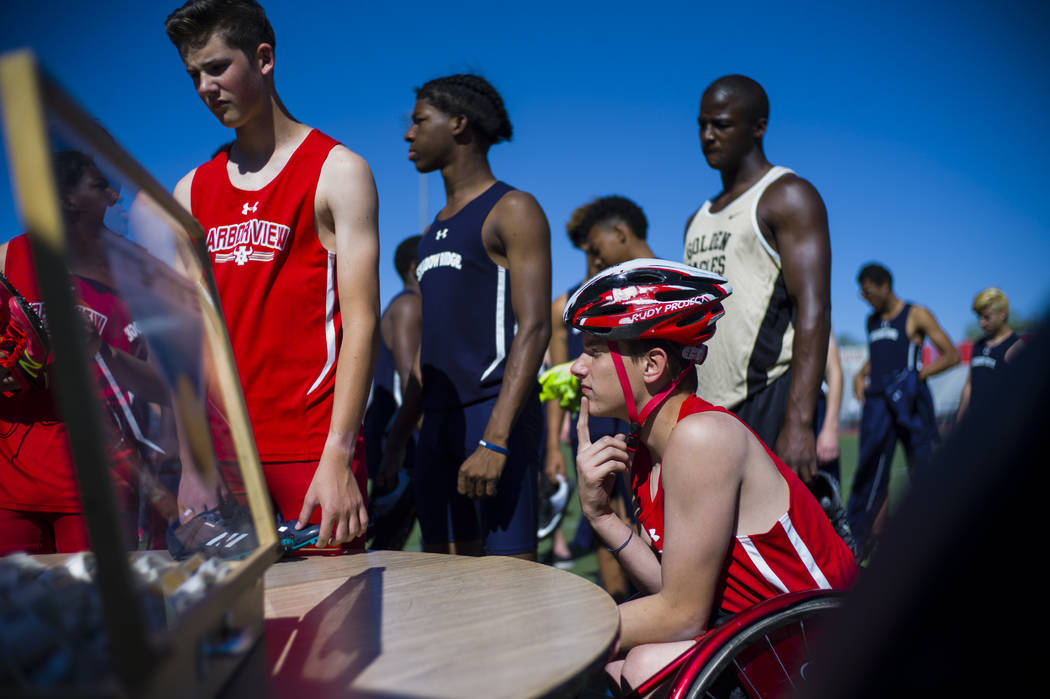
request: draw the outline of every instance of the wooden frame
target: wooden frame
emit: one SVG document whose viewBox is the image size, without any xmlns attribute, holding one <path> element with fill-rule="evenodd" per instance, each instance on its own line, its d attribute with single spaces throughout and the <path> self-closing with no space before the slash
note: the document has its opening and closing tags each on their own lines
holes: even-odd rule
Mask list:
<svg viewBox="0 0 1050 699">
<path fill-rule="evenodd" d="M 0 103 L 17 205 L 29 237 L 52 340 L 57 404 L 67 424 L 89 534 L 98 563 L 98 576 L 115 674 L 124 693 L 134 696 L 198 696 L 216 691 L 238 662 L 234 659 L 209 677 L 201 671 L 201 649 L 209 636 L 228 634 L 236 628 L 262 627 L 261 578 L 267 566 L 279 557 L 277 532 L 205 246 L 203 230 L 187 211 L 92 118 L 41 71 L 30 51 L 20 51 L 0 57 Z M 206 341 L 216 359 L 217 379 L 224 401 L 259 546 L 239 564 L 235 576 L 210 590 L 207 598 L 177 619 L 167 633 L 150 632 L 141 607 L 128 601 L 137 597 L 114 487 L 108 473 L 101 418 L 96 402 L 83 400 L 96 391 L 84 360 L 86 339 L 75 308 L 68 266 L 69 247 L 52 166 L 49 118 L 58 120 L 150 198 L 171 228 L 185 235 L 175 241 L 183 261 L 198 278 L 197 288 Z"/>
</svg>

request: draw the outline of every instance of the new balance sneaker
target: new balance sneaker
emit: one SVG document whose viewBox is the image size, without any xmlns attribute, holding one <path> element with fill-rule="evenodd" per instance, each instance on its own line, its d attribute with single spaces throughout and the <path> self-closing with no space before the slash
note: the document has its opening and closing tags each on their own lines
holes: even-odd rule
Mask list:
<svg viewBox="0 0 1050 699">
<path fill-rule="evenodd" d="M 564 476 L 558 475 L 558 484 L 550 483 L 544 474 L 540 474 L 540 496 L 538 506 L 538 522 L 537 537 L 541 540 L 549 536 L 556 530 L 562 519 L 569 502 L 572 491 L 572 484 Z"/>
<path fill-rule="evenodd" d="M 823 471 L 818 471 L 816 476 L 806 484 L 819 503 L 831 522 L 835 530 L 857 558 L 858 555 L 858 547 L 853 535 L 843 506 L 837 481 L 833 476 Z"/>
<path fill-rule="evenodd" d="M 181 525 L 177 521 L 168 528 L 166 538 L 169 552 L 175 560 L 182 560 L 198 552 L 206 557 L 219 557 L 225 559 L 237 559 L 245 557 L 257 548 L 258 543 L 250 513 L 247 507 L 228 501 L 201 513 Z"/>
<path fill-rule="evenodd" d="M 286 554 L 316 543 L 320 529 L 320 524 L 309 525 L 298 531 L 295 527 L 299 520 L 284 520 L 278 523 L 277 530 L 280 543 Z"/>
</svg>

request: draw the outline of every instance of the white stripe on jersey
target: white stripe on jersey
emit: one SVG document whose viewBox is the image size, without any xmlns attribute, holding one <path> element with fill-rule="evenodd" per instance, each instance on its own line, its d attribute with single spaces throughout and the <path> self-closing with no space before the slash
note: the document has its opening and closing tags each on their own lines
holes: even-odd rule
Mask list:
<svg viewBox="0 0 1050 699">
<path fill-rule="evenodd" d="M 160 454 L 167 454 L 162 448 L 144 436 L 125 398 L 123 390 L 117 383 L 101 354 L 96 353 L 95 360 L 100 369 L 120 407 L 124 418 L 137 441 Z"/>
<path fill-rule="evenodd" d="M 831 585 L 819 567 L 805 543 L 795 529 L 788 513 L 786 513 L 780 518 L 780 522 L 784 529 L 793 547 L 809 573 L 820 589 L 831 589 Z"/>
<path fill-rule="evenodd" d="M 772 585 L 783 593 L 789 592 L 787 587 L 776 574 L 763 557 L 757 546 L 752 542 L 749 536 L 738 536 L 738 540 L 752 562 L 765 579 Z"/>
<path fill-rule="evenodd" d="M 495 338 L 496 358 L 489 366 L 481 376 L 482 382 L 504 359 L 506 354 L 505 341 L 505 302 L 506 268 L 497 265 L 498 274 L 496 294 Z"/>
<path fill-rule="evenodd" d="M 330 371 L 335 361 L 336 353 L 336 330 L 334 321 L 336 298 L 335 269 L 336 254 L 328 251 L 325 306 L 326 311 L 325 318 L 326 362 L 320 374 L 307 392 L 307 396 L 318 388 L 321 383 Z"/>
</svg>

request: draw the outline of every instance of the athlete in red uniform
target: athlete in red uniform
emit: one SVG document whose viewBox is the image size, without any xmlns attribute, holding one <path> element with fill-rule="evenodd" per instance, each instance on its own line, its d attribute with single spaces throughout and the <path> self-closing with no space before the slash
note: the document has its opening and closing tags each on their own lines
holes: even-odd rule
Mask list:
<svg viewBox="0 0 1050 699">
<path fill-rule="evenodd" d="M 4 383 L 4 392 L 0 397 L 0 556 L 16 550 L 32 553 L 72 552 L 88 549 L 87 533 L 65 425 L 60 419 L 50 390 L 43 388 L 23 390 Z M 79 310 L 105 349 L 97 353 L 92 366 L 104 398 L 119 409 L 133 410 L 133 399 L 112 377 L 121 371 L 112 363 L 113 349 L 143 359 L 146 349 L 125 305 L 114 290 L 102 251 L 104 237 L 117 235 L 102 225 L 106 209 L 117 201 L 117 194 L 89 157 L 76 151 L 61 151 L 54 158 L 63 212 L 72 250 L 71 267 Z M 47 315 L 36 280 L 27 235 L 20 235 L 0 246 L 0 268 L 14 287 L 24 296 L 37 316 L 46 324 Z M 113 453 L 114 463 L 119 467 L 119 454 Z"/>
<path fill-rule="evenodd" d="M 581 510 L 645 596 L 621 604 L 621 657 L 606 667 L 614 681 L 636 687 L 684 651 L 709 628 L 719 610 L 730 614 L 787 591 L 846 588 L 856 576 L 855 560 L 811 494 L 794 473 L 735 415 L 694 396 L 696 374 L 692 364 L 702 362 L 730 288 L 723 277 L 676 263 L 643 258 L 609 268 L 583 285 L 568 302 L 564 320 L 584 333 L 584 352 L 572 366 L 583 390 L 577 462 Z M 612 473 L 629 471 L 643 532 L 638 536 L 609 507 Z M 587 420 L 590 414 L 629 420 L 631 435 L 605 436 L 591 444 Z"/>
<path fill-rule="evenodd" d="M 332 139 L 291 118 L 274 87 L 274 34 L 262 8 L 251 0 L 191 0 L 169 17 L 165 25 L 203 102 L 224 125 L 237 131 L 232 146 L 184 177 L 175 188 L 175 197 L 202 222 L 267 484 L 283 518 L 298 518 L 301 528 L 321 507 L 319 547 L 360 539 L 367 527 L 363 443 L 359 433 L 375 359 L 375 332 L 378 316 L 377 194 L 366 161 Z"/>
</svg>

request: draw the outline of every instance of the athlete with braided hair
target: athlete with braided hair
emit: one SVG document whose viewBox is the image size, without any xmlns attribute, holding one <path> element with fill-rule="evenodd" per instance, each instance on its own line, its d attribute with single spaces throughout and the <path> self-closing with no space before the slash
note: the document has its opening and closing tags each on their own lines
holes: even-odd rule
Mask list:
<svg viewBox="0 0 1050 699">
<path fill-rule="evenodd" d="M 568 302 L 564 320 L 584 333 L 584 352 L 572 366 L 582 390 L 577 467 L 581 508 L 585 516 L 645 596 L 621 604 L 620 658 L 605 667 L 611 678 L 621 686 L 636 687 L 682 653 L 723 614 L 737 613 L 765 599 L 792 591 L 847 588 L 857 574 L 853 556 L 801 480 L 737 416 L 694 395 L 696 375 L 692 365 L 702 363 L 731 288 L 723 277 L 677 263 L 642 258 L 609 268 L 583 285 Z M 628 472 L 643 532 L 640 537 L 609 506 L 612 474 Z M 591 441 L 587 420 L 591 414 L 628 420 L 631 432 Z"/>
<path fill-rule="evenodd" d="M 453 75 L 429 81 L 416 90 L 417 98 L 406 137 L 410 157 L 419 172 L 441 171 L 447 202 L 419 241 L 416 274 L 422 290 L 422 333 L 419 359 L 391 433 L 381 469 L 383 481 L 400 465 L 401 449 L 421 410 L 423 415 L 415 468 L 417 504 L 425 551 L 535 557 L 537 525 L 536 503 L 543 421 L 536 379 L 550 335 L 551 275 L 549 228 L 543 211 L 532 196 L 495 179 L 487 157 L 490 146 L 510 139 L 513 131 L 501 96 L 485 79 L 475 75 Z"/>
</svg>

